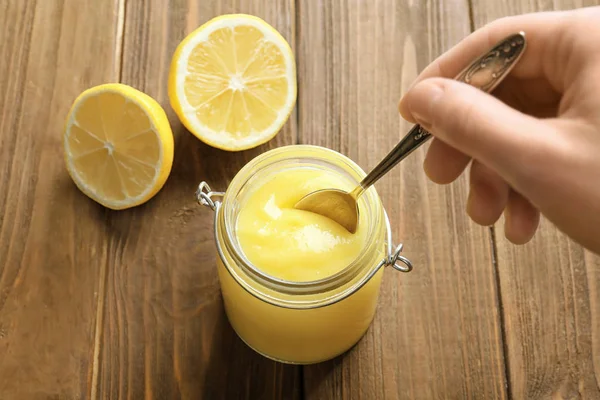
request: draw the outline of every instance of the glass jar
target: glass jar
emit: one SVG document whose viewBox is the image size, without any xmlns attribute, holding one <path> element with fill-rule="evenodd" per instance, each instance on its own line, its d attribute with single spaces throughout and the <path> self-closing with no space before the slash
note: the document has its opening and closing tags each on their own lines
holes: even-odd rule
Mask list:
<svg viewBox="0 0 600 400">
<path fill-rule="evenodd" d="M 348 158 L 334 151 L 317 146 L 295 145 L 274 149 L 255 158 L 239 171 L 225 192 L 212 192 L 207 183 L 201 183 L 196 194 L 200 204 L 210 207 L 215 213 L 214 233 L 217 250 L 217 265 L 225 311 L 232 326 L 240 338 L 249 346 L 262 355 L 280 362 L 298 364 L 316 363 L 336 357 L 354 346 L 366 332 L 375 314 L 384 266 L 390 265 L 401 272 L 409 272 L 412 268 L 410 261 L 401 255 L 402 244 L 392 251 L 391 231 L 389 221 L 375 188 L 371 187 L 358 200 L 368 226 L 368 236 L 358 257 L 338 273 L 320 280 L 308 282 L 291 282 L 267 275 L 245 257 L 238 241 L 235 228 L 238 213 L 244 206 L 244 198 L 269 174 L 289 168 L 313 168 L 331 171 L 357 184 L 367 174 Z"/>
</svg>

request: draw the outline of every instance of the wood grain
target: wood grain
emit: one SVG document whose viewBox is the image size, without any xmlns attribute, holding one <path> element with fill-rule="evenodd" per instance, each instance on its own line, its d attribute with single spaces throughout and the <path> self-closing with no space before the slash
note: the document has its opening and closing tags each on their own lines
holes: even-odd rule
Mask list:
<svg viewBox="0 0 600 400">
<path fill-rule="evenodd" d="M 64 168 L 61 137 L 64 120 L 75 97 L 89 86 L 117 79 L 117 11 L 113 1 L 0 1 L 0 331 L 0 399 L 87 398 L 94 367 L 93 347 L 98 296 L 102 289 L 102 273 L 107 254 L 103 208 L 91 202 L 76 189 Z"/>
<path fill-rule="evenodd" d="M 586 252 L 545 221 L 533 242 L 523 247 L 512 246 L 503 236 L 503 220 L 496 227 L 496 237 L 501 296 L 504 316 L 509 376 L 509 389 L 514 399 L 600 399 L 600 258 Z M 567 9 L 600 4 L 597 0 L 583 2 L 566 0 L 550 1 L 513 1 L 505 3 L 480 0 L 472 0 L 475 27 L 479 27 L 499 17 L 537 11 Z"/>
<path fill-rule="evenodd" d="M 377 316 L 365 338 L 348 354 L 331 362 L 305 368 L 305 395 L 312 399 L 346 398 L 383 399 L 506 399 L 502 337 L 489 231 L 471 224 L 464 211 L 467 189 L 465 180 L 445 188 L 428 183 L 422 168 L 425 149 L 420 149 L 376 184 L 391 219 L 396 242 L 403 241 L 406 246 L 405 254 L 416 264 L 414 271 L 406 275 L 386 270 Z M 363 168 L 369 169 L 394 146 L 410 127 L 398 116 L 397 103 L 419 71 L 438 55 L 470 32 L 469 11 L 466 3 L 461 1 L 426 2 L 350 1 L 319 2 L 302 0 L 298 2 L 299 23 L 297 41 L 300 83 L 299 94 L 299 138 L 302 143 L 318 144 L 336 149 L 356 160 Z"/>
<path fill-rule="evenodd" d="M 232 332 L 223 312 L 215 266 L 212 213 L 194 204 L 193 193 L 198 182 L 205 179 L 216 189 L 224 189 L 244 163 L 267 149 L 297 142 L 321 145 L 341 151 L 369 170 L 409 128 L 396 113 L 397 101 L 423 67 L 476 27 L 503 15 L 600 4 L 600 0 L 512 0 L 505 3 L 489 0 L 400 1 L 232 0 L 111 0 L 0 0 L 0 399 L 248 398 L 483 399 L 600 398 L 600 258 L 582 250 L 546 222 L 532 244 L 515 248 L 503 238 L 499 223 L 494 242 L 490 231 L 471 224 L 464 211 L 467 191 L 466 180 L 442 188 L 427 181 L 421 167 L 426 149 L 419 150 L 376 185 L 392 221 L 395 242 L 403 241 L 416 270 L 406 275 L 386 270 L 377 317 L 364 339 L 347 354 L 333 361 L 303 368 L 273 363 L 254 353 Z M 299 93 L 297 110 L 277 138 L 260 148 L 240 153 L 223 152 L 207 147 L 183 129 L 168 105 L 166 90 L 168 67 L 176 46 L 187 33 L 214 16 L 237 11 L 258 15 L 277 28 L 295 49 L 298 65 Z M 64 119 L 75 97 L 88 86 L 119 80 L 150 94 L 164 105 L 176 134 L 176 151 L 173 171 L 164 189 L 151 202 L 132 210 L 111 212 L 92 202 L 75 188 L 63 167 L 61 137 Z"/>
<path fill-rule="evenodd" d="M 296 121 L 294 115 L 273 142 L 254 150 L 240 153 L 226 153 L 206 146 L 182 128 L 168 104 L 167 93 L 167 78 L 171 57 L 178 43 L 190 32 L 214 16 L 228 13 L 245 12 L 261 17 L 278 29 L 290 43 L 294 42 L 294 4 L 290 1 L 211 1 L 155 0 L 144 2 L 127 0 L 123 49 L 122 82 L 132 85 L 157 99 L 167 111 L 174 130 L 176 145 L 173 170 L 163 190 L 144 206 L 125 212 L 109 214 L 110 247 L 108 253 L 109 266 L 105 306 L 105 322 L 100 346 L 101 364 L 97 398 L 123 399 L 128 398 L 241 399 L 298 398 L 300 394 L 300 368 L 274 363 L 253 352 L 235 335 L 224 314 L 215 264 L 215 245 L 213 239 L 213 213 L 194 203 L 193 194 L 199 182 L 206 179 L 216 190 L 223 190 L 241 167 L 253 157 L 271 147 L 295 143 Z"/>
</svg>

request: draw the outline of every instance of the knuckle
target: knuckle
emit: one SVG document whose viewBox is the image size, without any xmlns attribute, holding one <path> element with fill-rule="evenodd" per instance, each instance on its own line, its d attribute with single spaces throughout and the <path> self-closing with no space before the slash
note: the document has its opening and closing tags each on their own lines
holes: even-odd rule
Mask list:
<svg viewBox="0 0 600 400">
<path fill-rule="evenodd" d="M 439 112 L 435 113 L 435 118 L 433 122 L 433 129 L 442 130 L 445 137 L 454 142 L 458 140 L 462 142 L 473 139 L 473 133 L 477 126 L 476 105 L 471 97 L 467 96 L 458 96 L 451 90 L 447 97 L 441 106 Z"/>
</svg>

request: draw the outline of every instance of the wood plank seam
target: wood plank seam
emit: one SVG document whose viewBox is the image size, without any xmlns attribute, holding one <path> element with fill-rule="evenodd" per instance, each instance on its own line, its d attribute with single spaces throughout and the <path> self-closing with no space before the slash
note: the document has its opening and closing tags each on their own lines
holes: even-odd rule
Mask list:
<svg viewBox="0 0 600 400">
<path fill-rule="evenodd" d="M 90 400 L 96 400 L 99 388 L 98 380 L 100 365 L 100 350 L 104 325 L 104 315 L 108 274 L 108 262 L 101 264 L 98 293 L 98 298 L 96 307 L 96 321 L 94 329 L 94 333 L 92 369 L 92 375 L 90 389 Z M 125 36 L 124 34 L 125 28 L 125 24 L 126 0 L 117 0 L 119 4 L 117 8 L 118 12 L 116 24 L 115 49 L 115 53 L 114 70 L 116 74 L 118 83 L 121 81 L 123 66 L 123 52 Z"/>
<path fill-rule="evenodd" d="M 502 299 L 500 275 L 498 268 L 498 251 L 497 247 L 495 227 L 491 226 L 489 229 L 489 237 L 490 241 L 492 266 L 495 277 L 496 291 L 500 328 L 500 336 L 502 348 L 502 355 L 505 388 L 505 395 L 507 399 L 513 399 L 510 377 L 510 367 L 508 354 L 508 350 L 506 326 L 504 311 L 504 307 Z M 474 14 L 474 7 L 473 0 L 467 0 L 470 26 L 471 33 L 476 30 Z"/>
<path fill-rule="evenodd" d="M 90 396 L 91 400 L 95 400 L 97 396 L 98 384 L 98 376 L 100 364 L 100 344 L 102 340 L 102 334 L 104 323 L 104 306 L 106 295 L 106 282 L 107 278 L 108 262 L 104 262 L 100 269 L 100 276 L 98 292 L 98 296 L 96 314 L 96 321 L 94 329 L 94 333 L 92 369 L 92 378 L 90 388 Z M 107 257 L 101 257 L 107 261 L 108 261 Z"/>
<path fill-rule="evenodd" d="M 18 73 L 26 74 L 29 67 L 30 57 L 30 49 L 37 9 L 37 4 L 33 3 L 32 10 L 31 23 L 22 28 L 25 30 L 22 51 L 26 56 L 21 69 Z M 4 173 L 4 180 L 3 184 L 6 188 L 0 201 L 3 210 L 5 210 L 11 194 L 10 189 L 10 183 L 15 165 L 18 161 L 18 157 L 15 157 L 17 145 L 17 140 L 11 145 L 10 152 L 12 156 Z M 0 252 L 0 265 L 4 265 L 0 273 L 0 284 L 6 279 L 11 282 L 7 287 L 11 286 L 20 281 L 23 271 L 21 267 L 13 278 L 6 276 L 11 255 L 11 249 L 13 245 L 13 240 L 9 238 L 7 247 Z M 7 130 L 13 132 L 18 131 L 23 113 L 24 106 L 22 102 L 17 102 L 16 106 L 17 110 L 13 119 L 7 124 L 10 128 Z M 8 228 L 8 216 L 3 215 L 0 218 L 0 243 L 4 243 L 4 233 L 5 223 Z M 9 297 L 9 290 L 0 290 L 0 311 Z M 15 85 L 21 83 L 17 93 L 23 93 L 26 85 L 25 80 L 19 79 L 18 75 L 13 77 Z M 16 226 L 15 221 L 17 213 L 12 217 L 13 229 L 9 232 L 9 237 L 13 239 Z M 2 109 L 0 129 L 7 119 L 5 116 L 4 111 Z M 25 16 L 28 10 L 26 7 Z"/>
<path fill-rule="evenodd" d="M 507 399 L 513 399 L 510 377 L 510 363 L 508 355 L 508 350 L 506 326 L 503 301 L 501 293 L 502 287 L 501 288 L 500 273 L 498 267 L 498 251 L 497 247 L 495 227 L 489 227 L 492 255 L 492 262 L 495 275 L 497 300 L 500 323 L 500 335 L 502 343 L 502 352 L 504 368 L 505 392 Z"/>
<path fill-rule="evenodd" d="M 300 52 L 298 48 L 298 40 L 300 33 L 300 27 L 301 23 L 300 18 L 301 14 L 299 10 L 300 6 L 299 0 L 293 0 L 289 3 L 292 5 L 292 12 L 294 16 L 294 28 L 292 31 L 292 38 L 296 67 L 297 72 L 298 70 Z M 298 101 L 301 95 L 301 85 L 297 84 L 297 88 L 296 105 L 295 109 L 296 128 L 294 142 L 296 145 L 300 144 L 300 132 L 301 110 L 300 104 Z M 300 367 L 301 373 L 301 377 L 303 373 L 303 367 Z M 301 390 L 303 390 L 303 385 L 301 385 Z M 297 76 L 297 83 L 299 80 Z"/>
<path fill-rule="evenodd" d="M 301 22 L 301 15 L 300 8 L 301 6 L 299 0 L 292 0 L 290 3 L 292 7 L 291 13 L 293 14 L 294 22 L 294 27 L 292 31 L 292 47 L 294 50 L 294 55 L 297 73 L 298 75 L 298 67 L 300 64 L 300 55 L 299 42 Z M 294 144 L 298 145 L 301 144 L 301 118 L 302 108 L 299 101 L 301 94 L 301 85 L 299 85 L 299 76 L 297 76 L 297 93 L 295 111 L 295 118 L 296 128 L 294 140 Z M 305 375 L 305 366 L 301 365 L 299 368 L 299 398 L 303 400 L 307 398 L 306 394 Z"/>
<path fill-rule="evenodd" d="M 117 75 L 117 81 L 121 82 L 122 78 L 123 66 L 123 51 L 125 38 L 124 31 L 125 33 L 126 10 L 126 0 L 118 0 L 118 8 L 117 24 L 116 29 L 117 29 L 115 41 L 116 45 L 115 51 L 118 56 L 115 60 L 115 68 Z"/>
<path fill-rule="evenodd" d="M 470 28 L 471 32 L 474 32 L 476 28 L 475 27 L 474 8 L 473 4 L 473 0 L 469 0 L 467 1 L 468 7 L 468 12 L 469 16 Z"/>
</svg>

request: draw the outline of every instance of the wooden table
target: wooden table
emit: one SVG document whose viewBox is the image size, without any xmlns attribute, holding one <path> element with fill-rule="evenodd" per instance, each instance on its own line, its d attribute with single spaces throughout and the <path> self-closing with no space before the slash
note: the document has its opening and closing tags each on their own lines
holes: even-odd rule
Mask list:
<svg viewBox="0 0 600 400">
<path fill-rule="evenodd" d="M 547 223 L 531 244 L 515 248 L 503 238 L 502 222 L 490 229 L 474 225 L 465 214 L 467 180 L 443 187 L 430 183 L 422 172 L 423 148 L 376 185 L 391 217 L 394 237 L 402 241 L 416 268 L 409 275 L 386 270 L 377 316 L 365 338 L 349 353 L 325 364 L 303 367 L 277 364 L 255 354 L 238 339 L 224 317 L 215 265 L 211 213 L 193 202 L 193 193 L 200 180 L 207 180 L 216 188 L 224 188 L 244 163 L 269 148 L 296 143 L 318 144 L 340 151 L 370 169 L 410 127 L 397 115 L 397 101 L 416 76 L 430 61 L 478 27 L 500 16 L 531 11 L 579 7 L 600 1 L 548 0 L 459 0 L 295 0 L 0 0 L 0 279 L 0 399 L 260 399 L 264 398 L 357 399 L 600 399 L 600 259 L 580 249 Z M 205 146 L 184 130 L 167 103 L 167 75 L 170 58 L 178 42 L 189 32 L 215 15 L 236 12 L 257 14 L 276 27 L 293 46 L 297 59 L 299 90 L 296 110 L 276 139 L 261 148 L 235 155 Z M 108 81 L 128 83 L 159 100 L 168 112 L 176 137 L 175 165 L 165 188 L 149 203 L 128 211 L 110 212 L 83 196 L 70 181 L 62 161 L 62 127 L 71 102 L 85 88 Z"/>
</svg>

